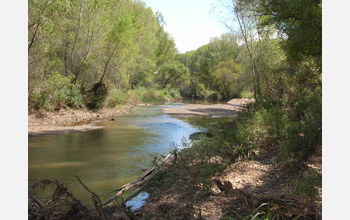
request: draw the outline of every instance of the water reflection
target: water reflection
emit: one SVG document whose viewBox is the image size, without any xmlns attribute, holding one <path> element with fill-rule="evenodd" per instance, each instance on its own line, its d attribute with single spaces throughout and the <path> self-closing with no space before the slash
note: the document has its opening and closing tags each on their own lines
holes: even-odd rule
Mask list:
<svg viewBox="0 0 350 220">
<path fill-rule="evenodd" d="M 157 106 L 134 108 L 130 114 L 120 117 L 116 117 L 116 121 L 106 121 L 98 122 L 97 125 L 105 126 L 104 128 L 85 132 L 77 132 L 73 133 L 29 138 L 29 177 L 38 178 L 46 178 L 57 179 L 64 183 L 77 197 L 88 203 L 90 202 L 90 196 L 82 187 L 75 178 L 77 174 L 81 179 L 90 189 L 99 194 L 102 200 L 109 198 L 112 194 L 112 190 L 126 183 L 131 181 L 143 173 L 140 169 L 146 169 L 150 167 L 154 156 L 160 154 L 165 155 L 173 149 L 173 144 L 180 144 L 183 138 L 188 138 L 190 134 L 201 130 L 199 126 L 195 126 L 183 121 L 167 116 L 162 113 L 162 109 L 183 104 L 170 104 Z"/>
</svg>

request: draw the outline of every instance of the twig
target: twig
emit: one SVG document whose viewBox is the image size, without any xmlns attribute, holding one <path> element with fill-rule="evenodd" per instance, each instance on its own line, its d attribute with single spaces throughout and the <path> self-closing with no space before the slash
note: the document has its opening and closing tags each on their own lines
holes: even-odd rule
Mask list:
<svg viewBox="0 0 350 220">
<path fill-rule="evenodd" d="M 88 191 L 96 198 L 97 198 L 99 205 L 96 205 L 95 203 L 96 208 L 98 209 L 99 213 L 103 220 L 104 219 L 105 219 L 103 212 L 102 205 L 101 201 L 98 195 L 92 191 L 84 184 L 83 183 L 77 175 L 75 176 L 83 187 Z"/>
</svg>

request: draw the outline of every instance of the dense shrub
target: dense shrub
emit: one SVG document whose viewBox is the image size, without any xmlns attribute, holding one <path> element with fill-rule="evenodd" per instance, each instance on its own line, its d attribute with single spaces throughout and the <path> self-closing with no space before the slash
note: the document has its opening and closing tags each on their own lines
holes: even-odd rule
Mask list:
<svg viewBox="0 0 350 220">
<path fill-rule="evenodd" d="M 148 103 L 162 103 L 167 100 L 171 100 L 176 99 L 181 97 L 179 92 L 177 90 L 168 88 L 166 89 L 160 90 L 156 88 L 148 88 L 140 86 L 138 86 L 133 89 L 126 91 L 117 90 L 113 92 L 109 98 L 108 103 L 108 107 L 112 108 L 121 105 L 129 104 Z"/>
<path fill-rule="evenodd" d="M 177 99 L 181 98 L 181 95 L 179 91 L 175 89 L 169 88 L 165 90 L 165 94 L 170 98 Z"/>
<path fill-rule="evenodd" d="M 233 158 L 240 156 L 247 158 L 258 152 L 261 147 L 272 147 L 280 149 L 281 158 L 286 162 L 300 159 L 305 160 L 310 156 L 320 151 L 322 142 L 322 134 L 321 89 L 316 89 L 313 91 L 307 90 L 308 92 L 302 93 L 304 97 L 299 97 L 293 108 L 286 110 L 279 107 L 278 103 L 272 100 L 259 104 L 250 104 L 247 111 L 241 112 L 234 122 L 216 124 L 210 128 L 210 132 L 214 134 L 214 138 L 205 140 L 201 143 L 202 147 L 206 146 L 217 152 L 221 152 L 222 156 L 227 156 Z M 206 149 L 201 149 L 204 153 Z M 211 146 L 215 146 L 214 150 Z"/>
<path fill-rule="evenodd" d="M 83 98 L 81 94 L 79 86 L 75 85 L 71 85 L 71 88 L 67 91 L 66 95 L 67 97 L 66 101 L 66 105 L 70 106 L 71 107 L 77 108 L 78 107 L 82 107 L 84 103 L 83 100 Z"/>
<path fill-rule="evenodd" d="M 124 91 L 121 91 L 117 90 L 112 93 L 111 97 L 108 102 L 108 107 L 113 108 L 120 105 L 126 104 L 130 102 L 130 97 L 128 93 Z"/>
<path fill-rule="evenodd" d="M 302 93 L 302 95 L 295 104 L 293 109 L 289 114 L 288 122 L 285 127 L 285 136 L 282 142 L 282 157 L 285 159 L 292 157 L 305 159 L 314 154 L 321 149 L 322 143 L 322 105 L 321 88 L 318 88 L 313 91 L 308 90 Z"/>
<path fill-rule="evenodd" d="M 29 109 L 40 110 L 38 109 L 52 110 L 53 108 L 53 107 L 49 101 L 48 97 L 45 93 L 35 92 L 34 93 L 33 92 L 29 98 Z"/>
<path fill-rule="evenodd" d="M 311 198 L 315 198 L 319 195 L 318 188 L 322 186 L 322 180 L 315 170 L 311 170 L 311 171 L 306 174 L 308 175 L 303 176 L 299 179 L 293 182 L 294 190 L 293 190 L 295 195 L 307 196 Z"/>
<path fill-rule="evenodd" d="M 72 78 L 73 80 L 73 75 L 64 76 L 57 72 L 53 72 L 48 76 L 46 81 L 43 83 L 42 87 L 38 89 L 38 91 L 32 93 L 29 99 L 30 99 L 29 104 L 29 108 L 37 110 L 39 109 L 43 109 L 51 111 L 56 109 L 56 110 L 66 106 L 73 107 L 77 108 L 83 106 L 83 99 L 78 86 L 71 84 Z"/>
</svg>

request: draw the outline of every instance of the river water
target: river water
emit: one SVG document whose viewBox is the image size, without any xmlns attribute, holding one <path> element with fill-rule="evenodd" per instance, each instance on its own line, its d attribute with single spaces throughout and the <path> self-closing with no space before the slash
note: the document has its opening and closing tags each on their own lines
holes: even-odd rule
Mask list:
<svg viewBox="0 0 350 220">
<path fill-rule="evenodd" d="M 76 197 L 89 204 L 91 196 L 80 184 L 76 179 L 74 175 L 78 175 L 85 185 L 98 194 L 103 201 L 112 196 L 112 191 L 120 186 L 133 180 L 143 173 L 142 169 L 147 169 L 151 167 L 153 159 L 157 156 L 162 155 L 166 155 L 177 146 L 181 148 L 181 144 L 184 139 L 188 140 L 190 134 L 204 129 L 185 121 L 173 118 L 163 113 L 161 109 L 165 108 L 183 105 L 183 103 L 170 103 L 172 104 L 159 105 L 147 107 L 139 107 L 132 109 L 130 114 L 122 116 L 115 117 L 116 121 L 100 121 L 95 124 L 103 126 L 105 128 L 84 132 L 78 132 L 66 134 L 53 135 L 29 138 L 28 143 L 29 163 L 28 165 L 30 178 L 45 178 L 56 179 L 62 182 Z M 141 194 L 144 198 L 146 194 Z"/>
</svg>

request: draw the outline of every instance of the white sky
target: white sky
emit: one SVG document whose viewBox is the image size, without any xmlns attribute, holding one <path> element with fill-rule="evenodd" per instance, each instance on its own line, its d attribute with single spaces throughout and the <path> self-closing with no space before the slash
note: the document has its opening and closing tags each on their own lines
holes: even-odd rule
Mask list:
<svg viewBox="0 0 350 220">
<path fill-rule="evenodd" d="M 211 37 L 217 37 L 227 32 L 226 28 L 212 15 L 210 13 L 213 4 L 215 4 L 216 0 L 144 0 L 147 6 L 152 8 L 154 12 L 158 11 L 162 14 L 167 25 L 165 29 L 168 32 L 174 37 L 176 45 L 180 52 L 183 53 L 187 51 L 194 50 L 203 45 L 209 43 Z"/>
</svg>

